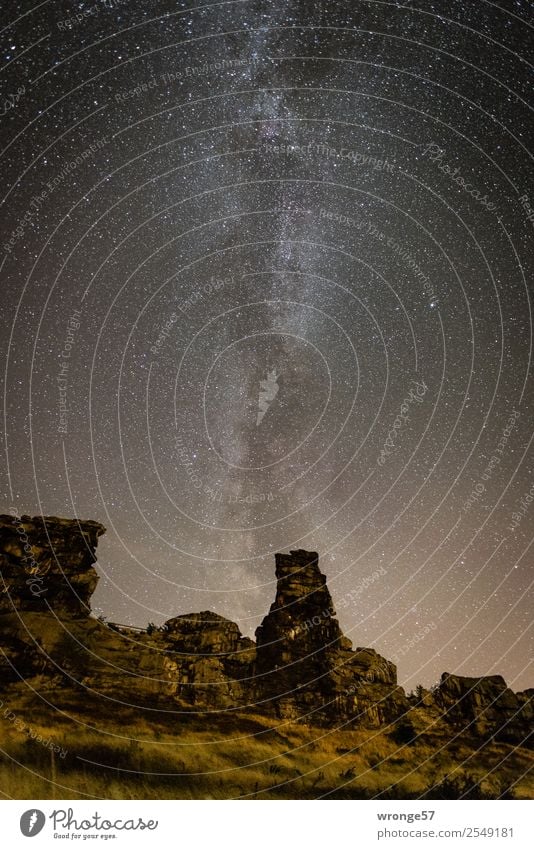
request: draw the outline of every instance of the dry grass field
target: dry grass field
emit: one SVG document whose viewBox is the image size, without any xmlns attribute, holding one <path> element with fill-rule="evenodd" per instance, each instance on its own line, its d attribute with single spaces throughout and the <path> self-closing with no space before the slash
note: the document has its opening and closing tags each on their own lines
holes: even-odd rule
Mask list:
<svg viewBox="0 0 534 849">
<path fill-rule="evenodd" d="M 418 721 L 417 710 L 412 711 L 411 723 L 388 729 L 328 729 L 281 721 L 275 727 L 272 720 L 257 715 L 183 716 L 158 717 L 150 724 L 133 711 L 113 712 L 107 717 L 95 716 L 88 705 L 82 714 L 79 708 L 51 712 L 40 703 L 38 708 L 22 700 L 17 710 L 10 699 L 10 710 L 17 720 L 0 715 L 0 788 L 5 798 L 79 799 L 83 798 L 114 799 L 251 799 L 379 798 L 396 799 L 437 798 L 534 798 L 533 756 L 530 750 L 492 741 L 483 742 L 457 735 L 443 726 L 425 727 Z"/>
</svg>

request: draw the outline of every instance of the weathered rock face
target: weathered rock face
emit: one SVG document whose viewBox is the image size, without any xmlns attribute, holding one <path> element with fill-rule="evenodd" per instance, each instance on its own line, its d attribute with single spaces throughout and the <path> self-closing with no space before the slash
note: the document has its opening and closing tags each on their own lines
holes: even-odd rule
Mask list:
<svg viewBox="0 0 534 849">
<path fill-rule="evenodd" d="M 397 680 L 395 665 L 370 648 L 353 648 L 341 631 L 324 575 L 319 571 L 318 554 L 301 550 L 276 555 L 277 590 L 274 604 L 256 632 L 257 644 L 242 636 L 237 625 L 212 611 L 176 616 L 159 628 L 145 631 L 99 622 L 90 615 L 90 598 L 99 578 L 93 566 L 98 538 L 106 530 L 97 522 L 23 516 L 19 519 L 0 515 L 0 572 L 4 590 L 0 598 L 0 680 L 6 687 L 28 679 L 36 690 L 60 701 L 67 692 L 75 699 L 94 694 L 108 710 L 108 701 L 130 706 L 148 705 L 153 710 L 205 713 L 250 710 L 311 723 L 373 725 L 396 722 L 411 706 Z M 514 694 L 501 677 L 467 678 L 444 673 L 437 691 L 425 695 L 413 710 L 424 727 L 439 721 L 480 737 L 494 736 L 503 741 L 524 744 L 534 717 L 532 690 Z"/>
<path fill-rule="evenodd" d="M 269 702 L 282 717 L 307 717 L 312 721 L 328 721 L 357 719 L 362 723 L 376 725 L 400 716 L 409 707 L 404 692 L 397 686 L 395 666 L 371 649 L 358 649 L 353 653 L 351 641 L 343 635 L 337 620 L 325 577 L 319 570 L 317 553 L 298 550 L 286 555 L 276 554 L 277 593 L 269 613 L 256 632 L 257 643 L 256 680 L 258 695 Z"/>
<path fill-rule="evenodd" d="M 498 675 L 475 678 L 459 676 L 443 673 L 435 697 L 436 702 L 446 713 L 447 718 L 459 727 L 468 728 L 478 735 L 495 737 L 500 740 L 518 743 L 525 743 L 532 731 L 532 721 L 534 717 L 534 706 L 532 700 L 532 691 L 516 694 L 507 686 L 503 678 Z"/>
<path fill-rule="evenodd" d="M 318 666 L 325 660 L 328 653 L 344 648 L 351 648 L 351 643 L 343 636 L 336 619 L 332 601 L 324 576 L 319 570 L 317 553 L 293 550 L 290 555 L 276 554 L 277 589 L 275 601 L 271 606 L 270 611 L 256 631 L 257 647 L 257 674 L 267 676 L 273 671 L 278 670 L 276 677 L 282 686 L 299 686 L 310 671 L 304 666 L 308 664 Z"/>
<path fill-rule="evenodd" d="M 10 612 L 14 610 L 49 611 L 51 607 L 57 616 L 89 615 L 90 610 L 89 601 L 97 585 L 98 575 L 93 566 L 98 538 L 106 529 L 98 522 L 70 520 L 53 517 L 39 517 L 0 515 L 0 573 L 2 580 L 0 600 L 0 612 Z"/>
<path fill-rule="evenodd" d="M 242 637 L 237 625 L 229 620 L 211 611 L 181 615 L 167 621 L 164 626 L 168 638 L 172 643 L 175 651 L 188 654 L 213 656 L 235 652 Z"/>
<path fill-rule="evenodd" d="M 202 709 L 229 709 L 242 707 L 250 701 L 252 691 L 250 684 L 255 656 L 255 645 L 252 640 L 242 636 L 237 625 L 224 617 L 210 611 L 179 616 L 167 621 L 162 637 L 166 647 L 165 663 L 170 692 L 181 702 Z"/>
</svg>

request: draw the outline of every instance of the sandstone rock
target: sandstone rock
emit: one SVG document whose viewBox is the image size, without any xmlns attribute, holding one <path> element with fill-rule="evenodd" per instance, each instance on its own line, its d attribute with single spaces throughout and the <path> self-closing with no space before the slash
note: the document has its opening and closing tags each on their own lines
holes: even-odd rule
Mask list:
<svg viewBox="0 0 534 849">
<path fill-rule="evenodd" d="M 166 622 L 163 639 L 166 647 L 166 664 L 169 681 L 169 689 L 182 704 L 194 706 L 199 709 L 236 709 L 247 704 L 251 696 L 250 682 L 255 656 L 255 644 L 250 639 L 242 637 L 237 625 L 224 617 L 210 611 L 177 616 Z"/>
<path fill-rule="evenodd" d="M 175 651 L 193 655 L 197 654 L 214 655 L 231 653 L 237 650 L 240 639 L 242 639 L 238 626 L 229 620 L 211 611 L 181 615 L 167 621 L 164 626 L 167 636 Z"/>
<path fill-rule="evenodd" d="M 276 554 L 277 593 L 269 613 L 256 632 L 257 644 L 257 691 L 260 698 L 269 702 L 281 716 L 319 721 L 354 720 L 363 724 L 377 725 L 400 716 L 409 707 L 404 693 L 397 685 L 395 666 L 371 649 L 359 648 L 353 653 L 351 641 L 344 636 L 337 620 L 325 577 L 319 570 L 317 553 L 298 550 L 286 555 Z"/>
<path fill-rule="evenodd" d="M 0 572 L 2 580 L 2 592 L 0 598 L 0 612 L 10 612 L 16 610 L 48 611 L 51 607 L 56 615 L 88 615 L 90 611 L 89 602 L 98 582 L 98 575 L 93 566 L 98 537 L 106 531 L 101 524 L 91 521 L 68 520 L 55 517 L 37 517 L 0 515 Z"/>
<path fill-rule="evenodd" d="M 361 725 L 401 727 L 410 703 L 397 683 L 396 666 L 370 648 L 356 647 L 342 634 L 324 575 L 320 572 L 317 553 L 300 550 L 275 555 L 277 592 L 269 612 L 256 632 L 257 644 L 242 636 L 236 624 L 211 611 L 175 616 L 158 629 L 140 630 L 101 622 L 90 616 L 90 599 L 99 578 L 94 568 L 96 544 L 106 529 L 97 522 L 60 519 L 56 517 L 15 518 L 0 515 L 0 568 L 4 590 L 0 599 L 0 676 L 5 688 L 25 681 L 60 707 L 69 693 L 74 705 L 93 697 L 108 710 L 110 703 L 150 707 L 151 711 L 214 713 L 244 710 L 330 726 Z M 532 726 L 534 689 L 514 694 L 500 676 L 469 678 L 444 673 L 437 691 L 425 692 L 410 711 L 420 729 L 431 729 L 437 723 L 472 734 L 524 745 Z"/>
<path fill-rule="evenodd" d="M 257 645 L 257 670 L 260 675 L 292 665 L 289 674 L 299 679 L 300 661 L 321 662 L 319 657 L 311 660 L 318 652 L 323 653 L 328 648 L 350 648 L 350 641 L 345 640 L 335 616 L 332 600 L 326 584 L 326 578 L 318 569 L 318 555 L 312 552 L 294 551 L 290 555 L 276 554 L 277 589 L 275 601 L 271 606 L 270 611 L 256 631 Z"/>
<path fill-rule="evenodd" d="M 505 680 L 499 675 L 475 678 L 459 676 L 443 673 L 435 695 L 436 702 L 445 712 L 447 718 L 457 726 L 482 736 L 494 736 L 498 739 L 525 745 L 532 730 L 532 695 L 515 693 L 507 687 Z"/>
<path fill-rule="evenodd" d="M 526 721 L 532 723 L 534 720 L 534 688 L 531 688 L 524 691 L 519 692 L 515 694 L 520 705 L 521 717 Z"/>
<path fill-rule="evenodd" d="M 76 691 L 81 701 L 92 694 L 102 697 L 105 705 L 108 699 L 113 702 L 137 706 L 149 704 L 153 706 L 168 700 L 170 709 L 172 692 L 166 686 L 168 682 L 164 655 L 152 644 L 138 639 L 132 640 L 112 630 L 92 617 L 56 617 L 47 612 L 24 611 L 0 615 L 0 630 L 4 654 L 0 654 L 0 674 L 3 682 L 12 683 L 21 680 L 29 680 L 41 694 L 49 693 L 48 698 L 60 706 L 64 690 Z"/>
</svg>

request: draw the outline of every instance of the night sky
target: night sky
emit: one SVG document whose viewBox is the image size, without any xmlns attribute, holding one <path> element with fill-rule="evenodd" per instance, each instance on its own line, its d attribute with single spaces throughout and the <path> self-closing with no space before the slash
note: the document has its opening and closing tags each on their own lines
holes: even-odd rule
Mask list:
<svg viewBox="0 0 534 849">
<path fill-rule="evenodd" d="M 401 685 L 433 684 L 444 670 L 466 675 L 503 674 L 515 691 L 533 685 L 532 583 L 534 499 L 532 316 L 534 197 L 532 147 L 532 8 L 528 2 L 314 2 L 281 0 L 186 3 L 155 0 L 10 2 L 2 12 L 1 51 L 2 214 L 1 219 L 3 465 L 1 510 L 99 520 L 108 528 L 98 547 L 100 579 L 92 609 L 112 621 L 142 626 L 192 611 L 212 609 L 230 618 L 250 637 L 274 598 L 274 551 L 318 550 L 341 624 L 356 646 L 371 646 L 397 662 Z"/>
</svg>

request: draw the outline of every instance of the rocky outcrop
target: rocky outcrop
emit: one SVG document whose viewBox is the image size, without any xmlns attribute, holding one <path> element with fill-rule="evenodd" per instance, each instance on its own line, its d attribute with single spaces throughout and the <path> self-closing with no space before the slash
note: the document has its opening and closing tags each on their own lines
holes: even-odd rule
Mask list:
<svg viewBox="0 0 534 849">
<path fill-rule="evenodd" d="M 0 515 L 0 572 L 1 580 L 0 613 L 7 613 L 15 610 L 48 611 L 52 609 L 56 615 L 83 616 L 90 612 L 90 600 L 98 581 L 98 575 L 93 566 L 98 539 L 106 530 L 98 522 L 61 519 L 56 517 L 39 517 Z"/>
<path fill-rule="evenodd" d="M 92 692 L 117 697 L 118 692 L 129 700 L 146 701 L 158 694 L 166 677 L 162 654 L 144 646 L 137 640 L 111 629 L 91 616 L 90 600 L 100 578 L 94 567 L 98 539 L 106 530 L 100 523 L 73 519 L 1 515 L 0 520 L 0 581 L 3 592 L 0 598 L 0 675 L 4 682 L 13 683 L 22 679 L 33 679 L 39 692 L 62 692 L 69 687 L 81 689 L 85 695 Z"/>
<path fill-rule="evenodd" d="M 361 648 L 352 652 L 352 643 L 341 631 L 324 575 L 319 570 L 317 553 L 298 550 L 289 554 L 276 554 L 277 592 L 269 613 L 256 631 L 257 649 L 256 673 L 258 694 L 272 705 L 279 715 L 292 718 L 307 717 L 314 721 L 358 720 L 362 723 L 378 725 L 396 718 L 409 708 L 404 692 L 397 685 L 395 665 L 381 657 L 374 650 Z"/>
<path fill-rule="evenodd" d="M 474 678 L 443 673 L 439 685 L 434 694 L 437 705 L 445 712 L 446 718 L 458 727 L 470 730 L 478 736 L 494 737 L 500 740 L 525 744 L 532 732 L 532 723 L 534 716 L 533 691 L 516 694 L 507 686 L 505 680 L 499 675 Z"/>
<path fill-rule="evenodd" d="M 178 616 L 166 622 L 162 639 L 166 648 L 165 664 L 169 690 L 179 702 L 202 709 L 220 709 L 227 710 L 241 708 L 251 701 L 253 693 L 251 681 L 255 657 L 255 645 L 251 639 L 242 636 L 237 625 L 229 620 L 211 611 Z"/>
<path fill-rule="evenodd" d="M 181 615 L 169 620 L 165 623 L 164 630 L 175 651 L 201 656 L 218 656 L 236 652 L 240 643 L 243 639 L 237 625 L 224 617 L 210 611 Z M 246 641 L 252 644 L 251 640 Z"/>
<path fill-rule="evenodd" d="M 90 615 L 90 599 L 99 579 L 94 565 L 97 542 L 106 529 L 97 522 L 61 519 L 56 517 L 14 517 L 0 515 L 0 573 L 3 591 L 0 600 L 0 678 L 6 687 L 28 679 L 32 688 L 61 704 L 67 692 L 74 700 L 95 695 L 96 699 L 168 712 L 223 713 L 246 710 L 313 724 L 391 726 L 404 733 L 413 719 L 420 728 L 445 727 L 484 738 L 494 737 L 500 741 L 525 744 L 534 717 L 532 689 L 515 695 L 500 676 L 469 678 L 444 673 L 438 688 L 408 699 L 397 683 L 396 666 L 370 648 L 355 648 L 341 631 L 326 580 L 319 568 L 317 553 L 300 550 L 275 555 L 277 590 L 271 609 L 256 631 L 257 643 L 241 635 L 238 625 L 211 611 L 175 616 L 159 628 L 136 629 L 100 622 Z"/>
</svg>

